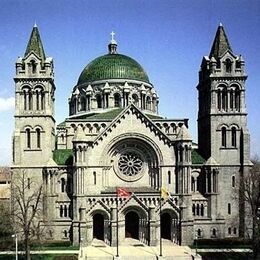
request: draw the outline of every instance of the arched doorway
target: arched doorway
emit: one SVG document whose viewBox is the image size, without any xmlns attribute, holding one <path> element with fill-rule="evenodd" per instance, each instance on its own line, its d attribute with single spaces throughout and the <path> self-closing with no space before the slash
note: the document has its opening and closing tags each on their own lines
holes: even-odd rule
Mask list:
<svg viewBox="0 0 260 260">
<path fill-rule="evenodd" d="M 171 235 L 172 231 L 172 219 L 169 213 L 163 213 L 161 216 L 161 237 L 165 239 L 171 240 L 172 239 Z"/>
<path fill-rule="evenodd" d="M 102 214 L 98 213 L 93 216 L 93 238 L 99 239 L 100 240 L 104 240 L 104 216 Z"/>
<path fill-rule="evenodd" d="M 137 213 L 133 211 L 129 211 L 125 216 L 125 237 L 133 238 L 135 239 L 139 239 L 139 217 Z"/>
</svg>

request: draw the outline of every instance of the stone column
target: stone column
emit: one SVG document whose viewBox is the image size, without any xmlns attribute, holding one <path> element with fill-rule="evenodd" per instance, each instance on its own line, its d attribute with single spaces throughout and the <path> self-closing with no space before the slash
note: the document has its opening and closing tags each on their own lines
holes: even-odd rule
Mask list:
<svg viewBox="0 0 260 260">
<path fill-rule="evenodd" d="M 149 246 L 156 246 L 157 240 L 157 231 L 158 227 L 155 215 L 155 207 L 153 206 L 152 205 L 149 209 Z"/>
<path fill-rule="evenodd" d="M 117 244 L 117 209 L 114 205 L 111 209 L 111 246 L 116 246 Z"/>
</svg>

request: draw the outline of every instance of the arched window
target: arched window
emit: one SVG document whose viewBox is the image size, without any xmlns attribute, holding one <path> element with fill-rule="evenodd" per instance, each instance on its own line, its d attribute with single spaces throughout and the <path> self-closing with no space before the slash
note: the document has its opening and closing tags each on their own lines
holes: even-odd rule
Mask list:
<svg viewBox="0 0 260 260">
<path fill-rule="evenodd" d="M 201 216 L 204 216 L 204 206 L 205 205 L 201 204 Z"/>
<path fill-rule="evenodd" d="M 221 143 L 222 147 L 226 147 L 226 129 L 227 128 L 223 127 L 221 129 Z"/>
<path fill-rule="evenodd" d="M 219 88 L 217 91 L 217 102 L 218 110 L 221 110 L 222 106 L 221 105 L 221 91 Z"/>
<path fill-rule="evenodd" d="M 132 97 L 133 103 L 135 106 L 139 106 L 138 105 L 139 100 L 137 94 L 133 94 Z"/>
<path fill-rule="evenodd" d="M 168 184 L 171 184 L 171 171 L 168 171 Z"/>
<path fill-rule="evenodd" d="M 61 178 L 61 192 L 65 192 L 66 185 L 65 180 L 64 178 Z"/>
<path fill-rule="evenodd" d="M 93 182 L 95 186 L 96 184 L 96 176 L 97 178 L 96 173 L 94 170 L 93 175 Z"/>
<path fill-rule="evenodd" d="M 27 148 L 31 148 L 31 130 L 27 128 L 26 131 L 26 144 Z"/>
<path fill-rule="evenodd" d="M 228 234 L 231 235 L 231 227 L 229 227 L 228 230 Z"/>
<path fill-rule="evenodd" d="M 195 179 L 193 175 L 191 178 L 191 191 L 195 192 Z"/>
<path fill-rule="evenodd" d="M 235 176 L 232 176 L 232 186 L 234 189 L 235 185 Z"/>
<path fill-rule="evenodd" d="M 235 236 L 237 234 L 237 230 L 234 226 L 233 232 Z"/>
<path fill-rule="evenodd" d="M 60 217 L 63 217 L 63 205 L 60 205 Z"/>
<path fill-rule="evenodd" d="M 200 205 L 198 203 L 196 206 L 196 215 L 199 216 L 200 214 Z"/>
<path fill-rule="evenodd" d="M 231 143 L 232 147 L 236 147 L 237 143 L 236 138 L 237 140 L 236 133 L 236 128 L 234 127 L 232 127 L 231 132 Z"/>
<path fill-rule="evenodd" d="M 193 204 L 192 207 L 192 212 L 194 216 L 195 214 L 195 204 Z"/>
<path fill-rule="evenodd" d="M 28 95 L 28 103 L 29 101 L 28 108 L 30 110 L 32 110 L 33 106 L 33 99 L 32 101 L 33 97 L 32 99 L 32 94 L 31 90 L 29 90 Z"/>
<path fill-rule="evenodd" d="M 41 103 L 40 108 L 42 111 L 44 109 L 45 101 L 45 94 L 43 90 L 40 92 Z"/>
<path fill-rule="evenodd" d="M 147 110 L 151 110 L 151 99 L 148 95 L 146 99 L 146 108 Z"/>
<path fill-rule="evenodd" d="M 38 89 L 36 92 L 36 109 L 39 110 L 40 108 L 40 94 Z"/>
<path fill-rule="evenodd" d="M 230 59 L 226 59 L 225 64 L 225 69 L 227 73 L 231 73 L 232 69 L 232 63 Z"/>
<path fill-rule="evenodd" d="M 216 237 L 216 229 L 214 227 L 212 230 L 212 236 L 215 237 Z"/>
<path fill-rule="evenodd" d="M 202 234 L 201 229 L 198 229 L 197 232 L 197 236 L 198 238 L 202 237 Z"/>
<path fill-rule="evenodd" d="M 230 91 L 230 109 L 233 110 L 234 106 L 234 92 L 232 88 Z"/>
<path fill-rule="evenodd" d="M 31 60 L 30 64 L 31 62 L 31 70 L 33 74 L 36 73 L 37 64 L 36 63 L 34 60 Z"/>
<path fill-rule="evenodd" d="M 237 87 L 235 91 L 235 107 L 236 111 L 240 111 L 240 91 Z"/>
<path fill-rule="evenodd" d="M 27 110 L 28 109 L 27 98 L 27 94 L 26 90 L 23 90 L 23 96 L 24 110 Z"/>
<path fill-rule="evenodd" d="M 41 131 L 38 127 L 36 130 L 36 147 L 39 148 L 41 147 Z"/>
<path fill-rule="evenodd" d="M 67 217 L 68 216 L 67 211 L 67 205 L 65 205 L 64 208 L 64 217 Z"/>
<path fill-rule="evenodd" d="M 66 230 L 64 230 L 64 236 L 66 239 L 68 235 L 68 231 Z"/>
<path fill-rule="evenodd" d="M 86 99 L 83 97 L 81 97 L 80 101 L 81 99 L 81 111 L 86 111 Z"/>
<path fill-rule="evenodd" d="M 227 111 L 228 107 L 227 100 L 227 92 L 226 88 L 223 88 L 222 93 L 222 109 L 225 111 Z"/>
<path fill-rule="evenodd" d="M 98 95 L 96 96 L 97 108 L 102 108 L 102 99 L 101 95 Z"/>
<path fill-rule="evenodd" d="M 121 107 L 121 99 L 120 94 L 116 93 L 114 96 L 114 106 L 117 107 Z"/>
<path fill-rule="evenodd" d="M 228 214 L 231 214 L 231 203 L 228 203 Z"/>
</svg>

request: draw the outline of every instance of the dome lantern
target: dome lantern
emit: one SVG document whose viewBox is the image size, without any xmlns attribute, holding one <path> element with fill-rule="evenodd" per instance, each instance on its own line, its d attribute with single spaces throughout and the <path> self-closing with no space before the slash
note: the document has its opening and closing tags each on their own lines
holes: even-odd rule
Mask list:
<svg viewBox="0 0 260 260">
<path fill-rule="evenodd" d="M 114 38 L 115 34 L 112 30 L 111 35 L 111 40 L 108 46 L 109 54 L 117 54 L 117 43 L 115 39 Z"/>
</svg>

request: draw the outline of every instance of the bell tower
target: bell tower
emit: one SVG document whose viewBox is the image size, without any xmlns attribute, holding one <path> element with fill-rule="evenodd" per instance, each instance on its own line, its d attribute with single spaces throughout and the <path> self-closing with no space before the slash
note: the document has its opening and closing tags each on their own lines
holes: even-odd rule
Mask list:
<svg viewBox="0 0 260 260">
<path fill-rule="evenodd" d="M 198 142 L 200 153 L 207 159 L 211 157 L 215 159 L 218 163 L 223 164 L 239 164 L 243 163 L 242 161 L 249 159 L 249 136 L 247 128 L 247 115 L 245 101 L 245 83 L 247 76 L 244 70 L 245 63 L 241 55 L 235 55 L 232 49 L 222 24 L 220 24 L 217 30 L 216 34 L 209 56 L 204 56 L 202 62 L 199 74 L 199 83 L 197 87 L 199 96 L 198 127 Z"/>
<path fill-rule="evenodd" d="M 24 165 L 30 163 L 30 165 L 41 165 L 47 162 L 52 156 L 52 152 L 54 148 L 55 137 L 54 126 L 55 128 L 54 109 L 54 95 L 55 91 L 53 67 L 53 59 L 46 57 L 37 25 L 36 24 L 33 28 L 24 56 L 25 57 L 19 57 L 16 63 L 16 74 L 14 78 L 15 84 L 15 131 L 13 139 L 13 161 L 14 165 Z"/>
</svg>

